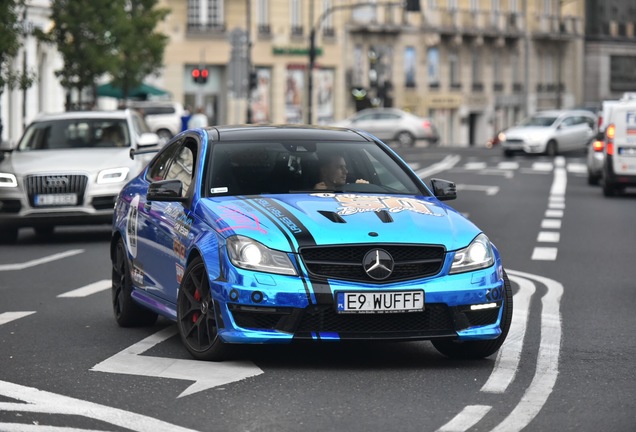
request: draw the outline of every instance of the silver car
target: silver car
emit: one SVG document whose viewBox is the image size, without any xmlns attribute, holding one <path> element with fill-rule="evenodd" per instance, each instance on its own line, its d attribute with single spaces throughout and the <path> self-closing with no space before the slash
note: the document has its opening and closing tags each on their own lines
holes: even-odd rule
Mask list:
<svg viewBox="0 0 636 432">
<path fill-rule="evenodd" d="M 500 133 L 498 137 L 505 156 L 509 156 L 516 152 L 523 152 L 531 154 L 542 153 L 553 156 L 562 151 L 575 150 L 583 150 L 595 138 L 597 127 L 597 116 L 591 112 L 586 110 L 555 110 L 540 112 L 522 122 L 518 125 L 507 129 Z"/>
<path fill-rule="evenodd" d="M 437 130 L 430 119 L 417 116 L 411 113 L 394 108 L 370 108 L 359 111 L 354 115 L 344 120 L 334 123 L 333 126 L 350 128 L 363 130 L 372 134 L 378 138 L 388 143 L 394 141 L 403 147 L 409 147 L 414 145 L 417 140 L 425 140 L 431 145 L 436 145 L 439 141 L 439 135 Z"/>
<path fill-rule="evenodd" d="M 159 139 L 156 134 L 150 132 L 141 116 L 132 110 L 103 112 L 72 112 L 53 115 L 42 115 L 29 125 L 15 148 L 3 144 L 0 154 L 0 242 L 7 243 L 16 242 L 19 227 L 33 227 L 39 235 L 50 234 L 56 225 L 67 225 L 101 223 L 111 223 L 116 197 L 125 183 L 141 171 L 152 155 L 131 159 L 130 150 L 158 145 Z"/>
</svg>

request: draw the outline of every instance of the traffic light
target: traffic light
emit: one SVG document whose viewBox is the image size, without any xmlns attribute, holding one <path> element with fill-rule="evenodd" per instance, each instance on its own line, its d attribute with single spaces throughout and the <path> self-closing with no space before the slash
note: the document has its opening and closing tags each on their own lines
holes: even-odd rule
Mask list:
<svg viewBox="0 0 636 432">
<path fill-rule="evenodd" d="M 208 78 L 209 72 L 207 69 L 203 68 L 194 68 L 192 71 L 191 75 L 194 83 L 200 84 L 204 84 L 206 83 Z"/>
</svg>

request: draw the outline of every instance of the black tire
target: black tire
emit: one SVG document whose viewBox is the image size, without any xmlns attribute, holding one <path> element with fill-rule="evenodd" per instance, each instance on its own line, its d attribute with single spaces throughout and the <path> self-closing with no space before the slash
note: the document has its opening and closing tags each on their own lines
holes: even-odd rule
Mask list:
<svg viewBox="0 0 636 432">
<path fill-rule="evenodd" d="M 402 147 L 410 147 L 414 146 L 415 142 L 415 138 L 410 132 L 406 131 L 400 131 L 396 136 L 396 142 L 397 140 L 399 146 Z"/>
<path fill-rule="evenodd" d="M 598 175 L 593 175 L 593 174 L 588 172 L 588 176 L 587 179 L 588 185 L 592 185 L 594 186 L 599 184 L 599 180 L 600 180 Z"/>
<path fill-rule="evenodd" d="M 157 313 L 145 308 L 134 301 L 131 296 L 132 292 L 132 280 L 129 268 L 126 251 L 123 240 L 119 239 L 117 243 L 115 253 L 112 264 L 112 296 L 113 310 L 116 322 L 122 327 L 151 326 L 157 321 Z"/>
<path fill-rule="evenodd" d="M 226 359 L 230 348 L 219 338 L 217 330 L 215 304 L 210 291 L 208 275 L 201 257 L 197 257 L 186 268 L 179 291 L 177 302 L 177 325 L 182 341 L 192 356 L 197 360 L 218 361 Z"/>
<path fill-rule="evenodd" d="M 558 155 L 558 145 L 556 141 L 552 140 L 550 140 L 547 144 L 545 153 L 549 156 L 553 157 Z"/>
<path fill-rule="evenodd" d="M 436 349 L 445 356 L 456 359 L 477 359 L 487 357 L 497 352 L 505 340 L 509 331 L 511 324 L 513 308 L 512 291 L 511 285 L 506 273 L 504 271 L 504 298 L 503 311 L 501 323 L 501 335 L 497 338 L 492 340 L 476 341 L 466 341 L 462 342 L 451 339 L 434 339 L 432 342 Z"/>
<path fill-rule="evenodd" d="M 606 197 L 612 197 L 616 196 L 617 192 L 616 186 L 605 179 L 603 179 L 602 184 L 603 195 Z"/>
<path fill-rule="evenodd" d="M 0 244 L 14 244 L 17 242 L 18 234 L 18 228 L 12 227 L 3 227 L 0 231 Z"/>
<path fill-rule="evenodd" d="M 514 152 L 513 151 L 508 149 L 504 149 L 503 154 L 504 152 L 504 156 L 508 158 L 513 156 L 514 154 Z"/>
</svg>

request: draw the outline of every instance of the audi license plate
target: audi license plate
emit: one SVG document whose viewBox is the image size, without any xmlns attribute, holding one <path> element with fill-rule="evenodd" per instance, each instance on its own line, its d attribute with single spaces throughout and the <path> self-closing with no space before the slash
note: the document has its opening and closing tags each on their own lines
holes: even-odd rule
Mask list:
<svg viewBox="0 0 636 432">
<path fill-rule="evenodd" d="M 56 205 L 60 206 L 69 205 L 76 205 L 78 201 L 77 194 L 45 194 L 43 195 L 36 195 L 34 201 L 36 206 L 43 206 Z"/>
<path fill-rule="evenodd" d="M 383 313 L 406 312 L 420 312 L 424 310 L 424 305 L 425 295 L 422 289 L 417 291 L 377 292 L 336 292 L 337 308 L 338 313 Z"/>
</svg>

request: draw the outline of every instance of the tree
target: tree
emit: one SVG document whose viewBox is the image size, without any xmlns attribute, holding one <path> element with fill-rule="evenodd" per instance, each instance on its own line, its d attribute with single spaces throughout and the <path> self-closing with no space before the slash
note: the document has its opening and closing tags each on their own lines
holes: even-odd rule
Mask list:
<svg viewBox="0 0 636 432">
<path fill-rule="evenodd" d="M 169 13 L 168 9 L 157 7 L 158 0 L 118 0 L 112 3 L 122 4 L 113 23 L 112 32 L 114 42 L 112 46 L 115 58 L 114 66 L 110 72 L 113 77 L 113 84 L 122 89 L 123 96 L 126 100 L 131 89 L 141 84 L 144 78 L 149 75 L 158 73 L 158 69 L 162 66 L 164 50 L 168 42 L 168 37 L 155 31 L 156 26 Z"/>
<path fill-rule="evenodd" d="M 11 70 L 10 64 L 17 55 L 21 46 L 21 38 L 25 36 L 23 21 L 25 7 L 24 0 L 0 0 L 0 44 L 0 97 L 4 91 L 5 87 L 11 89 L 18 88 L 24 90 L 28 89 L 32 85 L 35 75 L 29 71 L 25 70 L 18 72 Z M 0 139 L 2 131 L 2 122 L 0 117 Z"/>
<path fill-rule="evenodd" d="M 56 72 L 62 86 L 67 89 L 67 109 L 70 109 L 70 90 L 76 89 L 80 96 L 80 105 L 82 92 L 86 88 L 94 88 L 97 79 L 114 68 L 115 62 L 113 45 L 114 41 L 111 30 L 123 1 L 99 0 L 93 0 L 89 2 L 79 2 L 75 0 L 53 0 L 51 4 L 51 18 L 54 23 L 52 30 L 46 35 L 41 35 L 44 39 L 55 44 L 64 61 L 64 67 Z"/>
</svg>

